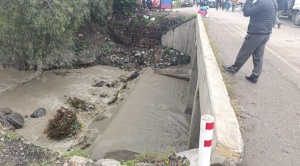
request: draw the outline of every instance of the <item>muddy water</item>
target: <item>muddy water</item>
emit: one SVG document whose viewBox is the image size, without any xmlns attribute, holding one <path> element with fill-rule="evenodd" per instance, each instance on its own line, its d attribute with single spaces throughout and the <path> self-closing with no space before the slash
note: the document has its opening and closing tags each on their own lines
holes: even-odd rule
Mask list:
<svg viewBox="0 0 300 166">
<path fill-rule="evenodd" d="M 98 129 L 100 133 L 97 139 L 89 149 L 93 159 L 102 158 L 105 153 L 120 150 L 127 150 L 135 152 L 142 152 L 146 150 L 153 150 L 166 149 L 167 147 L 171 147 L 177 151 L 185 150 L 187 145 L 188 135 L 189 118 L 184 113 L 187 97 L 188 82 L 172 78 L 159 75 L 153 73 L 152 69 L 148 68 L 138 80 L 136 85 L 129 94 L 127 99 L 120 105 L 111 111 L 112 116 L 111 117 L 99 122 L 94 123 L 89 127 Z"/>
<path fill-rule="evenodd" d="M 136 152 L 141 152 L 147 150 L 154 150 L 163 149 L 170 146 L 179 151 L 184 150 L 187 143 L 189 119 L 184 113 L 187 97 L 188 82 L 172 78 L 154 74 L 151 68 L 145 69 L 139 78 L 133 81 L 131 89 L 124 95 L 126 99 L 117 106 L 113 107 L 107 106 L 107 102 L 118 90 L 118 88 L 109 88 L 105 87 L 97 88 L 90 86 L 101 79 L 107 82 L 115 80 L 121 75 L 130 75 L 131 73 L 110 67 L 97 66 L 85 69 L 59 70 L 46 71 L 39 75 L 30 71 L 23 72 L 5 69 L 0 69 L 0 107 L 8 107 L 24 116 L 29 115 L 37 109 L 41 107 L 46 108 L 47 112 L 46 116 L 41 118 L 29 119 L 23 128 L 16 131 L 31 142 L 37 145 L 61 151 L 67 150 L 70 146 L 74 145 L 80 136 L 59 141 L 49 140 L 44 133 L 48 122 L 61 106 L 69 107 L 64 96 L 65 95 L 78 98 L 96 104 L 96 111 L 100 113 L 104 111 L 112 116 L 101 121 L 95 122 L 90 125 L 94 114 L 81 114 L 81 123 L 84 129 L 98 129 L 100 134 L 94 143 L 88 150 L 92 155 L 93 158 L 101 158 L 107 152 L 118 150 L 128 150 Z M 105 93 L 109 97 L 103 98 L 99 97 L 101 93 Z"/>
<path fill-rule="evenodd" d="M 47 116 L 40 118 L 32 118 L 25 122 L 25 126 L 23 128 L 16 131 L 31 142 L 37 145 L 50 148 L 61 151 L 67 150 L 70 146 L 76 142 L 76 138 L 67 139 L 60 141 L 49 140 L 44 133 L 48 122 L 55 115 L 57 110 L 61 107 L 69 108 L 65 95 L 72 97 L 76 97 L 82 100 L 92 103 L 96 105 L 96 110 L 90 113 L 77 114 L 82 117 L 80 122 L 84 130 L 91 122 L 89 114 L 99 113 L 107 110 L 107 101 L 117 90 L 117 88 L 96 88 L 91 86 L 98 80 L 103 80 L 106 82 L 117 79 L 121 75 L 129 73 L 116 68 L 108 67 L 102 67 L 98 66 L 84 69 L 60 70 L 45 71 L 39 75 L 29 71 L 23 72 L 5 69 L 0 70 L 0 107 L 9 107 L 14 111 L 19 113 L 24 116 L 29 115 L 37 109 L 42 107 L 47 110 Z M 108 95 L 108 97 L 103 99 L 99 97 L 100 92 Z"/>
</svg>

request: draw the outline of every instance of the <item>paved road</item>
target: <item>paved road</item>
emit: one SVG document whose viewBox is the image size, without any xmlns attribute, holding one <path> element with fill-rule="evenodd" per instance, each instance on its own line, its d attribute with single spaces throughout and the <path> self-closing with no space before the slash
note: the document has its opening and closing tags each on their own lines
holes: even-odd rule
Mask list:
<svg viewBox="0 0 300 166">
<path fill-rule="evenodd" d="M 249 59 L 247 63 L 235 76 L 230 76 L 229 80 L 233 85 L 236 99 L 243 110 L 240 117 L 241 123 L 241 129 L 245 145 L 245 152 L 241 166 L 300 166 L 300 27 L 295 27 L 291 21 L 287 19 L 282 19 L 283 24 L 280 29 L 274 28 L 270 40 L 267 44 L 265 52 L 265 58 L 263 72 L 257 84 L 251 84 L 244 79 L 245 75 L 251 74 L 252 66 L 252 59 Z M 232 64 L 241 46 L 245 36 L 249 19 L 244 17 L 240 9 L 235 12 L 215 11 L 215 9 L 209 9 L 209 18 L 204 18 L 208 33 L 212 41 L 217 45 L 218 51 L 218 55 L 225 64 Z"/>
</svg>

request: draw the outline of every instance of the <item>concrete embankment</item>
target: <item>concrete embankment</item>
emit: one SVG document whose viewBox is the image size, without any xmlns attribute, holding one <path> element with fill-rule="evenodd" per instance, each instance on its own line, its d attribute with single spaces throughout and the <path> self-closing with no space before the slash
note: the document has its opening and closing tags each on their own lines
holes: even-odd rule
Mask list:
<svg viewBox="0 0 300 166">
<path fill-rule="evenodd" d="M 206 32 L 201 16 L 199 14 L 197 18 L 182 25 L 170 31 L 162 37 L 162 44 L 180 51 L 192 56 L 192 59 L 190 73 L 191 74 L 189 91 L 188 102 L 186 111 L 188 112 L 192 111 L 192 116 L 189 137 L 188 149 L 195 149 L 190 151 L 179 153 L 179 155 L 186 155 L 191 161 L 191 165 L 197 165 L 197 160 L 198 150 L 194 150 L 199 146 L 200 115 L 208 114 L 215 117 L 215 126 L 213 140 L 212 155 L 211 164 L 236 165 L 241 162 L 243 150 L 243 142 L 236 117 L 233 109 L 221 74 L 219 69 Z"/>
</svg>

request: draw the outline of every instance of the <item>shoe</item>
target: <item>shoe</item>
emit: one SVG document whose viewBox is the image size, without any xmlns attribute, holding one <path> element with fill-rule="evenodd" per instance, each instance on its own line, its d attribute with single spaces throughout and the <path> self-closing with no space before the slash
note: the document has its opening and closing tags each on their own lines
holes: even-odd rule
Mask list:
<svg viewBox="0 0 300 166">
<path fill-rule="evenodd" d="M 246 76 L 245 78 L 250 82 L 254 84 L 256 84 L 258 80 L 259 79 L 252 77 L 254 76 Z"/>
<path fill-rule="evenodd" d="M 278 30 L 280 28 L 281 24 L 281 23 L 276 24 L 278 25 Z"/>
<path fill-rule="evenodd" d="M 236 67 L 230 66 L 223 66 L 224 71 L 225 71 L 232 74 L 236 74 L 238 70 L 237 69 Z"/>
</svg>

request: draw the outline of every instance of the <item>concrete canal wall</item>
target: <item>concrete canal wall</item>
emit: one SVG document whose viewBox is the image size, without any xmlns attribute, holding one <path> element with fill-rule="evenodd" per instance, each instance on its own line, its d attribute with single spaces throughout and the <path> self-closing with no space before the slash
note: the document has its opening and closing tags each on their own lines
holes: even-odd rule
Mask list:
<svg viewBox="0 0 300 166">
<path fill-rule="evenodd" d="M 162 38 L 162 45 L 163 45 L 176 49 L 189 55 L 192 57 L 190 73 L 190 81 L 188 102 L 186 112 L 192 112 L 192 117 L 190 127 L 188 147 L 189 151 L 179 153 L 179 155 L 186 155 L 191 161 L 191 165 L 197 165 L 198 148 L 199 144 L 200 118 L 201 115 L 208 114 L 214 116 L 215 120 L 211 164 L 236 165 L 240 163 L 241 161 L 243 150 L 243 142 L 239 128 L 238 122 L 230 101 L 222 76 L 205 29 L 202 18 L 199 14 L 196 18 L 166 33 Z"/>
</svg>

